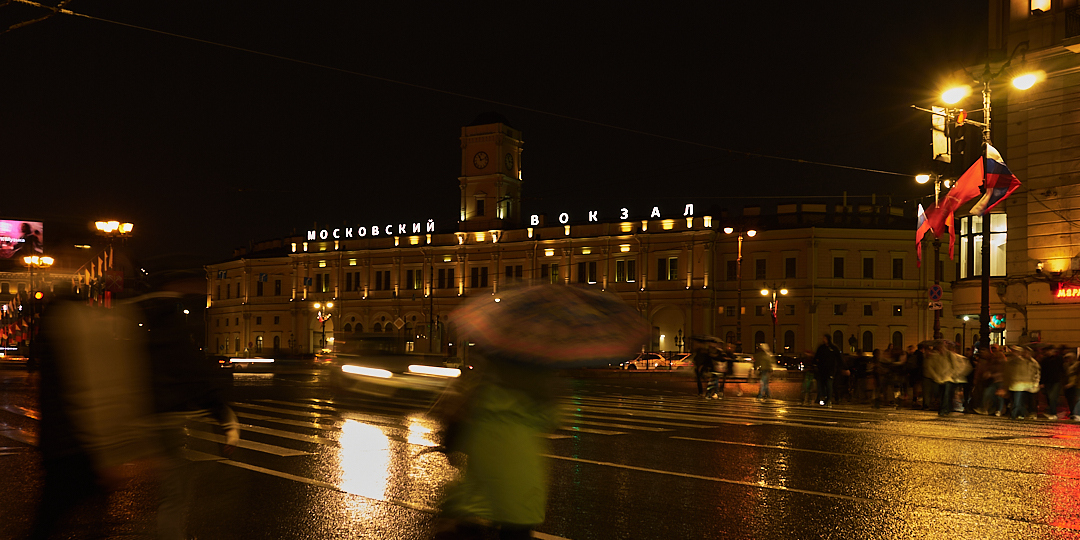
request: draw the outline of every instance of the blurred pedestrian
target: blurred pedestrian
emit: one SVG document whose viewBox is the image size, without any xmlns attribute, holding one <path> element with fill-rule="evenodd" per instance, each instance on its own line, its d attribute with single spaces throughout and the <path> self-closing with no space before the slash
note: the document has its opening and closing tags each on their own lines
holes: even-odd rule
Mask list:
<svg viewBox="0 0 1080 540">
<path fill-rule="evenodd" d="M 802 353 L 802 368 L 803 372 L 801 388 L 801 399 L 802 404 L 807 405 L 811 404 L 812 400 L 811 396 L 817 391 L 815 383 L 816 377 L 816 360 L 813 352 L 807 350 Z"/>
<path fill-rule="evenodd" d="M 1006 375 L 1005 371 L 1007 362 L 1006 356 L 999 345 L 992 345 L 988 350 L 981 350 L 977 353 L 981 358 L 978 370 L 982 372 L 981 376 L 984 380 L 984 387 L 980 402 L 975 410 L 976 414 L 993 414 L 998 417 L 1006 412 L 1006 404 L 1004 398 L 1007 392 Z"/>
<path fill-rule="evenodd" d="M 1007 356 L 1006 373 L 1008 389 L 1013 394 L 1011 418 L 1015 420 L 1023 420 L 1028 414 L 1029 395 L 1038 391 L 1040 382 L 1040 367 L 1027 347 L 1011 347 Z"/>
<path fill-rule="evenodd" d="M 37 338 L 40 363 L 40 432 L 39 445 L 44 473 L 41 496 L 30 539 L 45 539 L 75 529 L 70 522 L 77 516 L 81 519 L 77 528 L 90 535 L 106 536 L 103 523 L 108 495 L 124 486 L 134 473 L 134 464 L 149 457 L 154 450 L 145 434 L 151 407 L 148 375 L 144 358 L 140 353 L 140 337 L 127 322 L 130 310 L 92 307 L 73 293 L 67 283 L 55 286 L 55 295 L 44 309 Z"/>
<path fill-rule="evenodd" d="M 691 336 L 691 347 L 694 352 L 693 361 L 698 397 L 703 398 L 709 397 L 707 390 L 708 382 L 711 380 L 713 371 L 713 358 L 710 356 L 708 343 L 705 337 L 701 336 Z"/>
<path fill-rule="evenodd" d="M 815 359 L 817 366 L 818 401 L 827 407 L 832 407 L 835 377 L 841 368 L 841 352 L 833 343 L 830 335 L 824 333 L 822 342 L 815 353 Z"/>
<path fill-rule="evenodd" d="M 758 371 L 760 379 L 759 391 L 757 397 L 758 400 L 770 399 L 771 395 L 769 389 L 769 381 L 775 366 L 775 360 L 767 344 L 760 343 L 754 357 L 754 368 Z"/>
<path fill-rule="evenodd" d="M 1064 345 L 1055 347 L 1047 347 L 1040 363 L 1040 382 L 1047 404 L 1044 414 L 1046 419 L 1053 420 L 1058 420 L 1058 402 L 1063 393 L 1066 380 L 1064 353 Z"/>
</svg>

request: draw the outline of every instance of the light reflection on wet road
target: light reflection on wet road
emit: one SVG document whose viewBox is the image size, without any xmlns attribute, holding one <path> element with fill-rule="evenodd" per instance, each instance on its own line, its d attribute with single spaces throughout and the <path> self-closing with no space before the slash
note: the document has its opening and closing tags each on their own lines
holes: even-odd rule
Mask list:
<svg viewBox="0 0 1080 540">
<path fill-rule="evenodd" d="M 549 437 L 552 476 L 548 518 L 537 537 L 581 540 L 591 538 L 1067 538 L 1080 536 L 1080 425 L 1071 422 L 1021 421 L 971 416 L 943 418 L 922 411 L 874 410 L 861 406 L 826 409 L 742 398 L 713 401 L 697 400 L 687 380 L 645 384 L 596 379 L 575 382 L 563 401 L 565 426 Z M 317 372 L 304 374 L 243 376 L 235 378 L 235 407 L 245 425 L 243 445 L 227 459 L 221 458 L 210 425 L 194 424 L 188 445 L 200 483 L 193 510 L 194 530 L 214 531 L 205 538 L 422 538 L 429 534 L 441 492 L 458 472 L 433 447 L 440 443 L 437 424 L 422 415 L 431 402 L 420 398 L 378 398 L 332 395 Z M 7 392 L 1 433 L 33 433 L 33 403 Z M 0 451 L 0 472 L 12 473 L 31 452 Z M 15 448 L 26 444 L 8 436 L 0 447 Z"/>
</svg>

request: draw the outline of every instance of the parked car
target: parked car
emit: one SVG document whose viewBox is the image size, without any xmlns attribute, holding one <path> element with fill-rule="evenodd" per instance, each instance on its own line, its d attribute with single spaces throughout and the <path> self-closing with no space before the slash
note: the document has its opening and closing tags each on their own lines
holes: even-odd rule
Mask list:
<svg viewBox="0 0 1080 540">
<path fill-rule="evenodd" d="M 669 353 L 666 355 L 659 353 L 641 353 L 634 358 L 618 365 L 622 369 L 677 369 L 681 368 L 692 367 L 692 353 Z"/>
<path fill-rule="evenodd" d="M 792 371 L 803 371 L 805 367 L 803 360 L 799 357 L 787 355 L 776 355 L 775 358 L 778 365 L 785 369 Z"/>
<path fill-rule="evenodd" d="M 330 366 L 330 379 L 332 387 L 342 390 L 381 396 L 389 396 L 399 392 L 439 393 L 456 378 L 462 375 L 462 368 L 446 355 L 406 353 L 399 349 L 396 337 L 381 334 L 369 336 L 353 336 L 348 341 L 338 340 L 334 346 L 342 352 L 320 355 L 317 363 Z"/>
</svg>

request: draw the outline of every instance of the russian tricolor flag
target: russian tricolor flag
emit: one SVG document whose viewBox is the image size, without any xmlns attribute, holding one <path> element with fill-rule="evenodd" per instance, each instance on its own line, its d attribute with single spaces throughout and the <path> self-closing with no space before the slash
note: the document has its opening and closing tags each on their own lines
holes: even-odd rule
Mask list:
<svg viewBox="0 0 1080 540">
<path fill-rule="evenodd" d="M 1021 185 L 1020 181 L 1006 166 L 1000 154 L 993 146 L 988 144 L 986 152 L 985 192 L 981 199 L 971 209 L 972 214 L 983 215 L 990 210 L 997 204 L 1006 198 Z"/>
</svg>

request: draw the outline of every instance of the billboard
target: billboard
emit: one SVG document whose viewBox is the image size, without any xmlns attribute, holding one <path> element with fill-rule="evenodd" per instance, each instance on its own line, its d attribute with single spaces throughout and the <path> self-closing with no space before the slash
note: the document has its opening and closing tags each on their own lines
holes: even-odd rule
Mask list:
<svg viewBox="0 0 1080 540">
<path fill-rule="evenodd" d="M 34 221 L 8 220 L 0 220 L 0 259 L 7 259 L 43 253 L 43 223 Z"/>
</svg>

